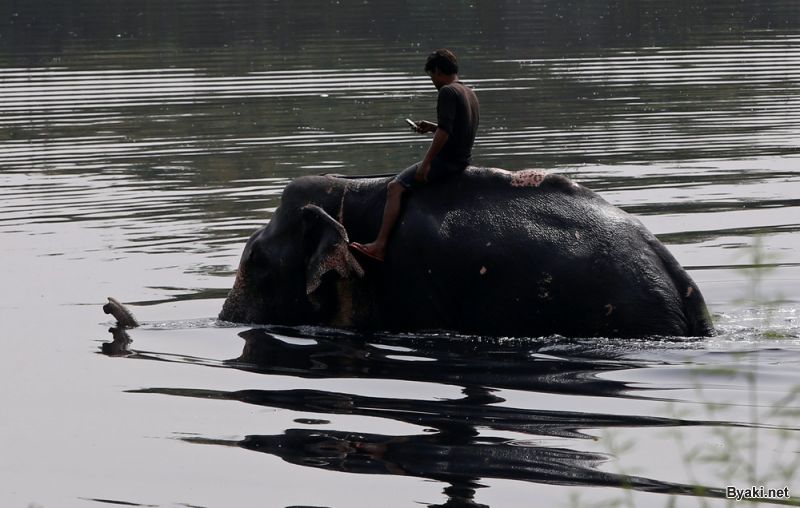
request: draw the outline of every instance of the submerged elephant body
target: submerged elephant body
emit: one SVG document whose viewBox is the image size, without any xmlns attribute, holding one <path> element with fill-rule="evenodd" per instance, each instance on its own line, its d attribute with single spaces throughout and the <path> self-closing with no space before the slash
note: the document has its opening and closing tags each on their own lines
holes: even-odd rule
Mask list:
<svg viewBox="0 0 800 508">
<path fill-rule="evenodd" d="M 564 177 L 535 171 L 510 172 L 494 169 L 470 168 L 441 185 L 431 184 L 409 194 L 392 237 L 384 263 L 362 262 L 347 249 L 350 241 L 368 242 L 374 238 L 380 225 L 386 192 L 387 178 L 354 179 L 325 176 L 299 178 L 285 188 L 280 206 L 267 226 L 254 233 L 244 249 L 236 280 L 220 315 L 223 320 L 252 323 L 329 325 L 364 329 L 405 331 L 439 329 L 494 335 L 535 336 L 558 334 L 569 336 L 702 336 L 714 333 L 702 295 L 695 284 L 670 253 L 638 220 L 603 200 L 598 195 Z"/>
</svg>

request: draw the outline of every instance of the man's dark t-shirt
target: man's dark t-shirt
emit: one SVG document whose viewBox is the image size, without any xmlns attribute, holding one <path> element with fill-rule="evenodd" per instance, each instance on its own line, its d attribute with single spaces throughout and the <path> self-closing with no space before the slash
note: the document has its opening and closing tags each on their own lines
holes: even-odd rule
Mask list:
<svg viewBox="0 0 800 508">
<path fill-rule="evenodd" d="M 465 166 L 471 163 L 471 152 L 479 122 L 479 104 L 476 96 L 472 89 L 456 81 L 439 89 L 437 106 L 438 128 L 447 132 L 449 136 L 447 141 L 438 154 L 438 158 L 445 162 L 457 164 Z"/>
</svg>

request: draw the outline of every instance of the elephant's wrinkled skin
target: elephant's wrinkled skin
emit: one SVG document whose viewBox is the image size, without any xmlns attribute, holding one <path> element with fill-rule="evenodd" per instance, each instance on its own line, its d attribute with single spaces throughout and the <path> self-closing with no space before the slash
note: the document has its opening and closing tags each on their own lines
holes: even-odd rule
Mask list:
<svg viewBox="0 0 800 508">
<path fill-rule="evenodd" d="M 237 322 L 281 324 L 308 324 L 403 331 L 437 329 L 495 335 L 536 336 L 555 334 L 570 336 L 708 336 L 714 331 L 700 290 L 669 252 L 637 219 L 606 202 L 593 192 L 561 176 L 534 171 L 510 172 L 494 169 L 470 168 L 442 185 L 431 184 L 409 194 L 383 264 L 366 261 L 363 266 L 347 248 L 348 241 L 371 241 L 379 228 L 386 192 L 387 178 L 354 179 L 320 176 L 298 178 L 285 188 L 280 206 L 267 226 L 253 233 L 244 250 L 234 286 L 225 303 L 219 319 Z"/>
</svg>

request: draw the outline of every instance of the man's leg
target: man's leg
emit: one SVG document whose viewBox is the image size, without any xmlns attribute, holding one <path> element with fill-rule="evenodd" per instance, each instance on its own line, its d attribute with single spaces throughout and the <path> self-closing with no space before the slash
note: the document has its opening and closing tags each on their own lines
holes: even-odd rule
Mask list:
<svg viewBox="0 0 800 508">
<path fill-rule="evenodd" d="M 402 202 L 402 197 L 407 189 L 400 183 L 396 180 L 392 180 L 388 185 L 386 201 L 381 226 L 377 237 L 375 241 L 371 243 L 363 245 L 363 249 L 369 254 L 379 259 L 384 259 L 389 238 L 396 222 L 400 214 Z"/>
</svg>

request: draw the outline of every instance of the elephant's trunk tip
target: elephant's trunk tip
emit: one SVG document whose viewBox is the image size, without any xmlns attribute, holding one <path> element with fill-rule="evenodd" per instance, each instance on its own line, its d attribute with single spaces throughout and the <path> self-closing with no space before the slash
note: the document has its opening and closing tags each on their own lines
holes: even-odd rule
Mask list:
<svg viewBox="0 0 800 508">
<path fill-rule="evenodd" d="M 113 297 L 108 297 L 108 303 L 103 306 L 103 311 L 107 314 L 113 315 L 116 320 L 119 327 L 126 328 L 134 328 L 139 326 L 138 322 L 130 310 L 129 310 L 121 303 Z"/>
</svg>

